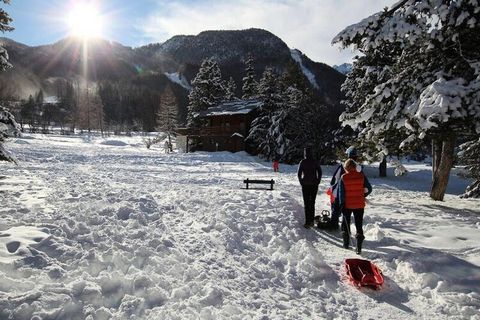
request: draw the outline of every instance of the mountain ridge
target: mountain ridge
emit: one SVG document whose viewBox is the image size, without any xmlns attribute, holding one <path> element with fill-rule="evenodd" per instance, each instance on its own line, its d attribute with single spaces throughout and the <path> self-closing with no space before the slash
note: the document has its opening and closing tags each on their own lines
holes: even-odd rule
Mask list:
<svg viewBox="0 0 480 320">
<path fill-rule="evenodd" d="M 250 53 L 254 58 L 254 67 L 258 80 L 266 67 L 272 67 L 278 72 L 283 72 L 289 63 L 297 63 L 312 84 L 312 89 L 322 102 L 340 109 L 340 86 L 344 79 L 342 75 L 326 64 L 312 61 L 300 51 L 300 60 L 293 58 L 291 50 L 280 38 L 267 30 L 253 28 L 242 30 L 205 30 L 196 35 L 176 35 L 162 43 L 155 43 L 133 48 L 114 41 L 103 39 L 93 39 L 88 42 L 88 53 L 84 55 L 81 39 L 69 38 L 61 39 L 52 44 L 29 46 L 8 38 L 0 38 L 9 53 L 10 61 L 14 67 L 0 74 L 0 98 L 13 97 L 25 98 L 42 88 L 48 95 L 54 93 L 49 84 L 49 79 L 56 78 L 71 80 L 82 78 L 86 69 L 89 81 L 123 81 L 140 83 L 160 91 L 167 85 L 179 86 L 177 93 L 184 90 L 178 100 L 183 101 L 180 109 L 184 115 L 186 108 L 187 85 L 193 80 L 203 60 L 212 57 L 218 61 L 224 79 L 233 78 L 237 85 L 237 89 L 239 96 L 245 71 L 244 61 Z M 172 80 L 171 74 L 176 74 L 185 81 L 183 86 Z M 316 84 L 310 81 L 314 77 Z"/>
</svg>

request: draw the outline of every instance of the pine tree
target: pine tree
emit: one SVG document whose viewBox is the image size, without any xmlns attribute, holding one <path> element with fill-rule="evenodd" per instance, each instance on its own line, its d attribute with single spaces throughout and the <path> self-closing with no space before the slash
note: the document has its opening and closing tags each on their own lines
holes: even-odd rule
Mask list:
<svg viewBox="0 0 480 320">
<path fill-rule="evenodd" d="M 13 21 L 10 17 L 7 12 L 5 12 L 1 7 L 0 9 L 0 30 L 2 33 L 10 31 L 14 30 L 12 29 L 14 28 L 9 25 Z M 4 48 L 0 45 L 0 71 L 4 71 L 6 69 L 11 67 L 11 65 L 8 61 L 9 58 L 6 49 Z M 9 4 L 10 0 L 2 0 L 5 4 Z"/>
<path fill-rule="evenodd" d="M 15 162 L 14 158 L 5 150 L 3 144 L 7 138 L 13 134 L 17 134 L 20 132 L 20 128 L 13 116 L 9 111 L 4 108 L 5 107 L 0 106 L 0 161 L 6 161 Z M 13 28 L 9 25 L 12 20 L 6 12 L 0 7 L 0 31 L 4 32 L 13 30 Z M 8 61 L 8 54 L 6 50 L 0 45 L 0 72 L 8 68 L 12 66 Z M 9 0 L 1 0 L 8 5 Z"/>
<path fill-rule="evenodd" d="M 81 129 L 90 132 L 94 129 L 100 129 L 103 136 L 104 130 L 104 116 L 105 118 L 103 102 L 99 94 L 97 88 L 90 87 L 82 88 L 78 95 L 78 124 Z"/>
<path fill-rule="evenodd" d="M 19 134 L 20 128 L 13 116 L 10 112 L 3 107 L 0 106 L 0 161 L 6 161 L 15 162 L 14 158 L 9 154 L 9 152 L 4 149 L 3 144 L 8 137 Z"/>
<path fill-rule="evenodd" d="M 298 64 L 290 60 L 286 65 L 285 70 L 282 75 L 281 79 L 285 87 L 293 87 L 299 90 L 306 95 L 311 95 L 310 85 L 305 76 L 301 70 Z"/>
<path fill-rule="evenodd" d="M 460 148 L 459 158 L 462 163 L 466 165 L 466 169 L 470 177 L 474 179 L 473 183 L 468 186 L 465 193 L 460 197 L 467 198 L 480 198 L 480 138 L 467 142 L 461 145 Z"/>
<path fill-rule="evenodd" d="M 303 92 L 292 86 L 288 86 L 283 93 L 282 97 L 284 102 L 282 105 L 282 109 L 277 113 L 276 119 L 279 123 L 274 127 L 278 129 L 276 142 L 280 149 L 277 151 L 279 160 L 286 163 L 294 163 L 303 153 L 303 147 L 308 139 L 305 120 L 302 113 L 302 109 L 305 96 Z"/>
<path fill-rule="evenodd" d="M 287 115 L 284 109 L 285 98 L 282 93 L 279 77 L 272 68 L 266 68 L 259 83 L 258 90 L 258 97 L 263 103 L 258 116 L 252 123 L 247 140 L 250 143 L 256 146 L 260 153 L 267 159 L 272 160 L 279 157 L 281 158 L 288 146 L 288 142 L 285 138 L 284 133 L 284 121 Z"/>
<path fill-rule="evenodd" d="M 93 124 L 94 128 L 100 130 L 102 137 L 104 136 L 105 130 L 105 119 L 104 106 L 102 101 L 99 95 L 97 90 L 94 90 L 90 100 L 91 107 L 93 120 Z"/>
<path fill-rule="evenodd" d="M 61 108 L 64 110 L 65 114 L 64 121 L 66 122 L 70 122 L 72 128 L 73 126 L 74 128 L 73 122 L 74 124 L 76 111 L 78 107 L 76 103 L 75 94 L 75 90 L 73 85 L 74 84 L 69 81 L 68 80 L 65 84 L 64 92 L 62 96 L 60 98 Z"/>
<path fill-rule="evenodd" d="M 225 98 L 226 101 L 230 101 L 235 99 L 236 85 L 234 80 L 231 76 L 230 78 L 226 85 Z"/>
<path fill-rule="evenodd" d="M 388 67 L 394 63 L 395 56 L 398 55 L 401 49 L 397 43 L 386 43 L 384 50 L 370 50 L 368 55 L 357 57 L 352 66 L 352 71 L 348 74 L 342 88 L 357 88 L 353 91 L 349 90 L 344 90 L 347 99 L 343 101 L 346 107 L 346 114 L 354 112 L 360 108 L 363 103 L 375 88 L 375 83 L 388 81 L 392 76 L 392 69 Z M 379 169 L 381 177 L 386 175 L 386 162 L 387 156 L 392 155 L 401 156 L 412 152 L 418 148 L 418 144 L 410 144 L 402 149 L 398 146 L 410 135 L 405 131 L 400 128 L 392 128 L 380 131 L 375 135 L 366 135 L 360 134 L 364 128 L 363 124 L 359 124 L 355 133 L 355 138 L 352 137 L 356 146 L 362 153 L 365 158 L 370 161 L 380 161 Z"/>
<path fill-rule="evenodd" d="M 221 76 L 221 72 L 217 62 L 212 58 L 204 59 L 196 76 L 192 82 L 192 89 L 189 94 L 189 100 L 187 122 L 187 127 L 197 127 L 201 124 L 196 116 L 199 112 L 203 111 L 221 102 L 225 97 L 225 86 Z"/>
<path fill-rule="evenodd" d="M 343 89 L 349 101 L 356 97 L 356 108 L 349 110 L 342 115 L 342 124 L 361 129 L 360 135 L 366 139 L 385 141 L 384 147 L 388 149 L 394 144 L 402 148 L 423 139 L 431 139 L 433 157 L 431 198 L 435 200 L 443 200 L 454 156 L 454 148 L 457 137 L 473 133 L 480 134 L 480 52 L 480 23 L 478 7 L 475 1 L 436 1 L 404 0 L 397 3 L 391 8 L 363 20 L 358 24 L 348 27 L 333 39 L 333 43 L 338 43 L 345 47 L 352 45 L 364 55 L 366 63 L 357 58 L 365 81 L 364 85 L 351 81 L 345 83 Z M 399 145 L 391 135 L 394 131 L 403 134 L 407 137 Z M 388 52 L 388 61 L 379 61 L 382 52 Z"/>
<path fill-rule="evenodd" d="M 172 144 L 171 137 L 175 132 L 178 127 L 178 111 L 177 102 L 171 86 L 167 86 L 164 91 L 161 98 L 160 109 L 157 113 L 157 121 L 158 123 L 157 130 L 163 132 L 167 134 L 168 142 L 171 147 Z"/>
<path fill-rule="evenodd" d="M 253 55 L 249 54 L 246 61 L 245 62 L 245 67 L 246 65 L 245 71 L 246 75 L 245 76 L 242 80 L 243 81 L 242 92 L 243 92 L 242 99 L 249 99 L 254 98 L 257 96 L 258 90 L 258 84 L 256 80 L 255 79 L 256 76 L 253 64 L 254 64 Z"/>
<path fill-rule="evenodd" d="M 281 81 L 282 91 L 284 94 L 286 115 L 284 118 L 284 133 L 286 141 L 289 141 L 289 145 L 282 157 L 282 161 L 290 163 L 296 163 L 303 158 L 303 151 L 304 147 L 310 147 L 318 159 L 326 161 L 330 159 L 333 155 L 331 140 L 334 127 L 331 114 L 324 105 L 315 100 L 309 83 L 297 63 L 289 63 L 282 75 Z"/>
<path fill-rule="evenodd" d="M 35 101 L 32 95 L 31 96 L 30 94 L 28 99 L 22 103 L 22 106 L 20 112 L 21 117 L 23 121 L 29 125 L 29 129 L 31 133 L 35 132 L 36 130 L 36 125 L 37 119 L 36 121 L 37 114 Z"/>
</svg>

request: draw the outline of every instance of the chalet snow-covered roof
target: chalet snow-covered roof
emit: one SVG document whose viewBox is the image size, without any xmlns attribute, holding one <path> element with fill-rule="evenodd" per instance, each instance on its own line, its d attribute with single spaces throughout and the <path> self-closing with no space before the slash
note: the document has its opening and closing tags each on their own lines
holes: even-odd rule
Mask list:
<svg viewBox="0 0 480 320">
<path fill-rule="evenodd" d="M 58 97 L 56 96 L 48 96 L 43 99 L 43 103 L 48 104 L 58 104 L 60 101 Z"/>
<path fill-rule="evenodd" d="M 207 110 L 203 111 L 198 114 L 200 117 L 213 116 L 226 115 L 247 114 L 256 109 L 262 106 L 263 103 L 261 101 L 254 99 L 247 100 L 237 100 L 233 101 L 225 102 L 213 107 L 208 108 Z"/>
</svg>

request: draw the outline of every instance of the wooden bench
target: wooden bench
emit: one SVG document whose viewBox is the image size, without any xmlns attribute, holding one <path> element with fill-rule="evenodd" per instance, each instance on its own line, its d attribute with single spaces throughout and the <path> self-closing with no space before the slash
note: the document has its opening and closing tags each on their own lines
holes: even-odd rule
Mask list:
<svg viewBox="0 0 480 320">
<path fill-rule="evenodd" d="M 248 177 L 244 182 L 246 185 L 246 189 L 249 189 L 249 184 L 270 184 L 270 190 L 273 190 L 273 186 L 275 182 L 273 179 L 269 180 L 250 180 Z"/>
</svg>

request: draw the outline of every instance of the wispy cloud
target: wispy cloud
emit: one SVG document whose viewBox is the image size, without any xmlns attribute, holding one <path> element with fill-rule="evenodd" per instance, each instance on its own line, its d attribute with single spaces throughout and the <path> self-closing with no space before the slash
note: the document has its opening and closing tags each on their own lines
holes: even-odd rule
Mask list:
<svg viewBox="0 0 480 320">
<path fill-rule="evenodd" d="M 384 8 L 393 4 L 396 0 L 247 0 L 231 1 L 227 0 L 205 0 L 201 1 L 162 1 L 157 6 L 139 25 L 148 40 L 162 42 L 175 35 L 182 34 L 197 34 L 202 31 L 208 30 L 244 29 L 253 27 L 265 29 L 275 34 L 285 41 L 289 47 L 299 49 L 314 60 L 332 64 L 337 64 L 350 60 L 353 54 L 349 52 L 341 52 L 330 44 L 333 37 L 344 28 Z"/>
</svg>

